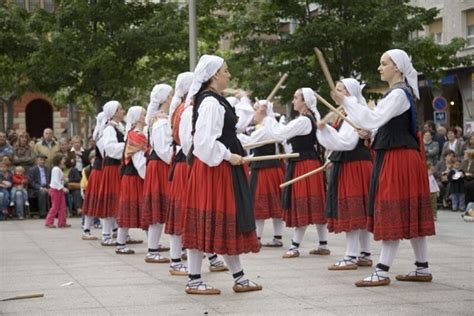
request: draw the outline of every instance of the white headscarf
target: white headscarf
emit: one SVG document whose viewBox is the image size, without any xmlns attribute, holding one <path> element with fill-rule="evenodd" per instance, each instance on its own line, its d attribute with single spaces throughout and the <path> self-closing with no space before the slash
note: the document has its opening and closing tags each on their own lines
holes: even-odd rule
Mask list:
<svg viewBox="0 0 474 316">
<path fill-rule="evenodd" d="M 416 98 L 420 99 L 419 95 L 418 86 L 418 73 L 414 68 L 412 64 L 411 59 L 406 52 L 400 49 L 392 49 L 385 52 L 387 54 L 388 54 L 403 75 L 407 81 L 408 85 L 412 88 Z"/>
<path fill-rule="evenodd" d="M 362 96 L 362 91 L 365 86 L 365 84 L 360 85 L 360 84 L 356 79 L 350 78 L 343 78 L 345 79 L 341 79 L 341 81 L 344 85 L 348 91 L 350 95 L 356 98 L 359 104 L 361 104 L 367 106 L 367 104 L 366 99 Z"/>
<path fill-rule="evenodd" d="M 194 71 L 194 78 L 186 99 L 186 105 L 190 104 L 192 98 L 200 89 L 203 83 L 204 83 L 214 76 L 222 66 L 224 62 L 223 58 L 213 55 L 203 55 L 200 59 Z"/>
<path fill-rule="evenodd" d="M 176 79 L 174 94 L 170 105 L 169 116 L 171 117 L 173 114 L 176 108 L 183 99 L 183 98 L 188 92 L 190 88 L 193 81 L 194 76 L 194 72 L 186 72 L 179 74 Z"/>
<path fill-rule="evenodd" d="M 318 121 L 321 119 L 320 113 L 318 112 L 317 107 L 317 100 L 315 94 L 315 92 L 310 88 L 301 88 L 303 94 L 303 98 L 305 102 L 308 107 L 313 113 Z"/>
<path fill-rule="evenodd" d="M 118 101 L 108 101 L 103 107 L 103 112 L 105 116 L 105 121 L 109 121 L 115 114 L 120 104 Z"/>
<path fill-rule="evenodd" d="M 161 104 L 167 100 L 170 94 L 173 89 L 170 85 L 166 84 L 158 84 L 156 85 L 155 85 L 150 94 L 150 102 L 147 109 L 147 113 L 145 119 L 145 124 L 149 124 L 152 118 L 159 109 Z"/>
<path fill-rule="evenodd" d="M 139 119 L 143 110 L 144 110 L 143 107 L 139 106 L 133 106 L 131 107 L 130 107 L 127 113 L 126 118 L 125 138 L 127 137 L 128 133 L 136 123 Z"/>
<path fill-rule="evenodd" d="M 103 112 L 101 112 L 97 115 L 96 120 L 96 125 L 93 132 L 93 139 L 97 141 L 102 135 L 103 131 L 103 127 L 105 126 L 104 120 L 105 122 L 105 113 Z"/>
</svg>

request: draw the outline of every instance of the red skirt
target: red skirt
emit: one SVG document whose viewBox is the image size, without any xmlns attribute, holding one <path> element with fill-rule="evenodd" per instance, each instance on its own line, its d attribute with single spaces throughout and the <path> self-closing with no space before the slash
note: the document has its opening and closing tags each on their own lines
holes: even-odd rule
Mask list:
<svg viewBox="0 0 474 316">
<path fill-rule="evenodd" d="M 117 216 L 117 223 L 119 227 L 130 228 L 140 228 L 141 211 L 142 207 L 141 207 L 143 199 L 143 189 L 144 181 L 140 176 L 136 175 L 124 175 L 121 179 L 120 185 L 121 189 L 121 192 L 126 192 L 126 194 L 121 194 L 119 200 Z"/>
<path fill-rule="evenodd" d="M 166 220 L 165 233 L 172 235 L 181 235 L 183 230 L 183 202 L 186 197 L 186 188 L 187 188 L 190 169 L 186 162 L 176 162 L 173 178 L 170 185 L 169 194 L 169 199 L 167 215 Z"/>
<path fill-rule="evenodd" d="M 169 194 L 169 186 L 170 184 L 168 180 L 169 165 L 161 160 L 150 160 L 147 165 L 146 170 L 146 175 L 142 193 L 143 199 L 141 221 L 141 227 L 144 229 L 148 229 L 149 225 L 160 223 L 162 224 L 166 222 Z"/>
<path fill-rule="evenodd" d="M 102 174 L 102 178 L 100 182 L 99 191 L 99 197 L 96 204 L 93 216 L 101 218 L 112 217 L 116 217 L 117 212 L 118 208 L 118 203 L 120 195 L 120 165 L 108 165 L 103 168 Z"/>
<path fill-rule="evenodd" d="M 372 161 L 364 160 L 366 161 L 355 161 L 342 163 L 338 181 L 337 204 L 338 205 L 336 218 L 328 217 L 328 230 L 335 233 L 348 232 L 358 229 L 367 229 L 367 217 L 369 190 L 370 180 L 372 168 Z"/>
<path fill-rule="evenodd" d="M 102 174 L 103 173 L 101 169 L 91 169 L 90 176 L 89 174 L 88 182 L 84 196 L 84 200 L 83 204 L 82 211 L 84 215 L 93 216 L 96 212 L 97 207 L 96 206 L 100 197 L 99 193 Z"/>
<path fill-rule="evenodd" d="M 286 227 L 300 227 L 312 224 L 326 224 L 327 220 L 325 214 L 325 190 L 324 175 L 323 171 L 306 178 L 291 185 L 291 208 L 283 211 L 283 219 L 286 223 Z M 293 178 L 297 177 L 320 167 L 319 161 L 315 160 L 303 160 L 301 161 L 297 161 L 294 169 Z"/>
<path fill-rule="evenodd" d="M 381 167 L 378 178 L 378 190 L 376 191 L 374 205 L 374 215 L 369 217 L 369 229 L 374 235 L 374 240 L 393 240 L 406 239 L 434 235 L 435 230 L 430 201 L 430 197 L 426 165 L 422 159 L 419 152 L 414 149 L 394 149 L 385 151 Z M 374 170 L 378 166 L 375 163 Z"/>
<path fill-rule="evenodd" d="M 253 206 L 256 220 L 259 220 L 273 218 L 282 218 L 281 197 L 281 190 L 279 185 L 284 182 L 284 169 L 281 167 L 271 167 L 269 168 L 259 168 L 256 184 L 254 202 Z"/>
<path fill-rule="evenodd" d="M 260 247 L 255 230 L 247 233 L 241 233 L 237 227 L 236 208 L 233 189 L 231 166 L 228 162 L 222 162 L 219 166 L 213 167 L 208 166 L 195 157 L 189 180 L 184 212 L 183 246 L 188 249 L 195 249 L 210 253 L 234 255 L 250 252 L 258 252 Z"/>
</svg>

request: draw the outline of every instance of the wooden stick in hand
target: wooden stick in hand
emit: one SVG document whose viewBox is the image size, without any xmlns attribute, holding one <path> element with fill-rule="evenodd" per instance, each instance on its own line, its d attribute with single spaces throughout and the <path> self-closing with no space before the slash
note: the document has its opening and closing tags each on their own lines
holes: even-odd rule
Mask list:
<svg viewBox="0 0 474 316">
<path fill-rule="evenodd" d="M 35 298 L 44 297 L 44 294 L 42 293 L 34 293 L 36 294 L 18 295 L 16 296 L 3 299 L 0 300 L 1 301 L 6 301 L 15 300 L 24 299 Z"/>
<path fill-rule="evenodd" d="M 314 50 L 316 54 L 321 67 L 324 75 L 328 83 L 331 90 L 333 90 L 335 89 L 335 85 L 330 73 L 323 54 L 322 53 L 317 47 L 314 47 Z"/>
<path fill-rule="evenodd" d="M 288 75 L 286 72 L 280 79 L 271 92 L 268 96 L 266 100 L 270 102 L 271 102 L 273 98 L 274 98 L 276 94 L 281 87 L 285 80 L 287 79 Z"/>
<path fill-rule="evenodd" d="M 245 163 L 257 161 L 273 160 L 278 159 L 299 158 L 299 153 L 292 153 L 290 154 L 285 154 L 269 155 L 259 156 L 247 157 L 243 157 L 244 164 Z"/>
<path fill-rule="evenodd" d="M 316 92 L 316 98 L 326 106 L 339 117 L 343 120 L 345 121 L 355 129 L 360 129 L 355 125 L 346 117 L 341 113 L 333 106 L 331 104 L 318 94 Z"/>
<path fill-rule="evenodd" d="M 325 170 L 330 161 L 328 159 L 325 164 L 322 166 L 314 170 L 297 177 L 289 181 L 285 182 L 280 185 L 280 188 L 283 188 L 297 182 L 306 178 L 313 175 Z"/>
</svg>

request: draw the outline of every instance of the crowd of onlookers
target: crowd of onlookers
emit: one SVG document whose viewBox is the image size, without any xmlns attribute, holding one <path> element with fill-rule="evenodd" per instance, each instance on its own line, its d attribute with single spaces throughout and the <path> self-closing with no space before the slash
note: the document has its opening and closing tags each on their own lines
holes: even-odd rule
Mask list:
<svg viewBox="0 0 474 316">
<path fill-rule="evenodd" d="M 439 197 L 438 202 L 445 208 L 450 208 L 454 211 L 465 211 L 467 203 L 474 202 L 474 133 L 464 136 L 462 127 L 456 126 L 447 129 L 442 126 L 436 127 L 433 121 L 426 121 L 423 130 L 423 139 L 425 148 L 425 152 L 429 168 L 429 172 L 435 179 L 439 187 Z"/>
<path fill-rule="evenodd" d="M 85 179 L 84 174 L 88 172 L 95 155 L 95 142 L 90 138 L 88 148 L 84 148 L 82 140 L 79 136 L 54 138 L 52 129 L 46 128 L 41 139 L 31 139 L 27 132 L 21 132 L 17 133 L 14 129 L 10 129 L 6 132 L 0 132 L 0 221 L 12 216 L 22 220 L 28 215 L 36 214 L 41 218 L 45 218 L 50 208 L 50 201 L 49 193 L 53 158 L 61 154 L 65 159 L 64 169 L 65 197 L 69 216 L 79 215 L 81 211 Z"/>
</svg>

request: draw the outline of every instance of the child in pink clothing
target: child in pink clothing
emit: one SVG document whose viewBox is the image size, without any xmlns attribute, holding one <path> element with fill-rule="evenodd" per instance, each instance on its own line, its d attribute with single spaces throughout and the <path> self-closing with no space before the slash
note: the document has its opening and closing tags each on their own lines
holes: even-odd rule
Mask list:
<svg viewBox="0 0 474 316">
<path fill-rule="evenodd" d="M 51 200 L 51 207 L 46 218 L 45 226 L 49 228 L 57 228 L 54 224 L 54 218 L 58 215 L 58 227 L 61 228 L 71 227 L 72 226 L 66 223 L 66 211 L 65 192 L 68 192 L 68 189 L 64 187 L 64 174 L 62 170 L 66 167 L 65 166 L 66 158 L 62 154 L 58 154 L 52 159 L 53 166 L 51 176 L 51 181 L 50 186 L 49 193 Z"/>
</svg>

